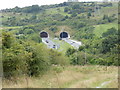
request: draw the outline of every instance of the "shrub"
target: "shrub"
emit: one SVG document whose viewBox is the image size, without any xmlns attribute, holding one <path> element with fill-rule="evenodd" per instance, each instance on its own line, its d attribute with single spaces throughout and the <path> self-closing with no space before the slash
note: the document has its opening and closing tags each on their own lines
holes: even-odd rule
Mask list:
<svg viewBox="0 0 120 90">
<path fill-rule="evenodd" d="M 12 33 L 4 32 L 2 34 L 2 44 L 3 48 L 10 48 L 11 47 L 14 40 L 14 37 L 10 34 Z"/>
<path fill-rule="evenodd" d="M 61 73 L 63 70 L 63 68 L 56 66 L 58 67 L 54 67 L 53 70 L 57 73 Z"/>
<path fill-rule="evenodd" d="M 9 49 L 4 50 L 3 55 L 3 62 L 4 76 L 7 78 L 18 76 L 24 74 L 26 74 L 27 70 L 27 66 L 26 61 L 30 58 L 30 54 L 24 50 L 24 48 L 20 45 L 16 45 L 14 46 Z"/>
<path fill-rule="evenodd" d="M 32 44 L 29 46 L 26 47 L 29 48 L 29 52 L 30 51 L 32 55 L 30 59 L 27 61 L 28 65 L 28 74 L 31 76 L 39 76 L 41 73 L 41 75 L 44 74 L 45 71 L 48 70 L 50 65 L 49 56 L 47 52 L 47 50 L 42 44 L 38 45 L 40 44 Z"/>
<path fill-rule="evenodd" d="M 58 65 L 68 65 L 69 63 L 69 59 L 61 53 L 53 50 L 50 50 L 50 54 L 49 52 L 50 58 L 49 58 L 51 62 L 51 64 Z"/>
<path fill-rule="evenodd" d="M 66 50 L 66 55 L 69 56 L 76 52 L 76 50 L 72 48 L 68 48 L 67 52 Z"/>
<path fill-rule="evenodd" d="M 66 6 L 64 9 L 64 12 L 68 12 L 69 10 L 68 6 L 67 8 Z"/>
<path fill-rule="evenodd" d="M 80 46 L 79 49 L 79 51 L 84 51 L 85 47 L 86 46 Z"/>
<path fill-rule="evenodd" d="M 71 17 L 76 17 L 78 15 L 76 13 L 72 13 Z"/>
</svg>

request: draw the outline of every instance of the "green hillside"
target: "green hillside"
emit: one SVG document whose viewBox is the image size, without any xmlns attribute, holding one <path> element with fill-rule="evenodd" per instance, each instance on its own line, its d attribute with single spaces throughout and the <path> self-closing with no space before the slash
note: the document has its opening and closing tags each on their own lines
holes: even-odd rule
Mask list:
<svg viewBox="0 0 120 90">
<path fill-rule="evenodd" d="M 113 27 L 117 29 L 118 31 L 118 25 L 114 23 L 108 23 L 110 24 L 97 25 L 95 25 L 95 27 L 94 32 L 96 36 L 100 37 L 102 34 L 103 33 L 107 31 L 109 29 Z"/>
</svg>

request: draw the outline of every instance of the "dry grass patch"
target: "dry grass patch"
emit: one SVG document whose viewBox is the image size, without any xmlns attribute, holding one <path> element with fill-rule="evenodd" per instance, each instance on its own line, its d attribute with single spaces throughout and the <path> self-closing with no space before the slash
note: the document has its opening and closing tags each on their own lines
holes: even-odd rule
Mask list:
<svg viewBox="0 0 120 90">
<path fill-rule="evenodd" d="M 57 72 L 53 69 L 52 69 L 44 75 L 40 77 L 23 77 L 19 78 L 19 80 L 15 82 L 16 81 L 12 81 L 4 79 L 3 82 L 3 87 L 6 88 L 17 88 L 15 87 L 24 88 L 93 88 L 101 86 L 99 87 L 104 88 L 117 88 L 118 86 L 118 77 L 117 79 L 118 73 L 118 68 L 114 66 L 104 67 L 106 66 L 92 66 L 89 65 L 85 66 L 67 66 L 63 68 L 64 67 L 60 66 L 58 67 L 61 68 L 61 72 Z M 103 83 L 108 81 L 110 81 L 111 82 L 102 86 L 100 85 Z"/>
</svg>

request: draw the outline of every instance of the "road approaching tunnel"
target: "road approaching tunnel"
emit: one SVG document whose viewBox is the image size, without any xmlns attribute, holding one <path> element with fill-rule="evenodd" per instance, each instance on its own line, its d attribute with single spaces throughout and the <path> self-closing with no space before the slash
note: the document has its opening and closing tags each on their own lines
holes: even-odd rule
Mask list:
<svg viewBox="0 0 120 90">
<path fill-rule="evenodd" d="M 61 32 L 60 34 L 60 38 L 70 38 L 69 34 L 66 32 Z"/>
<path fill-rule="evenodd" d="M 49 36 L 47 32 L 43 31 L 41 32 L 40 33 L 40 37 L 43 38 L 49 38 Z"/>
</svg>

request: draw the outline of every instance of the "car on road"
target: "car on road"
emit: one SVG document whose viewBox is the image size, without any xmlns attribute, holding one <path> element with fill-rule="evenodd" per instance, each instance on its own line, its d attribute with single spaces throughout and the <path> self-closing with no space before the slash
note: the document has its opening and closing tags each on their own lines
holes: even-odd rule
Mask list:
<svg viewBox="0 0 120 90">
<path fill-rule="evenodd" d="M 62 40 L 62 38 L 59 38 L 59 40 Z"/>
<path fill-rule="evenodd" d="M 47 39 L 46 42 L 47 43 L 48 43 Z"/>
<path fill-rule="evenodd" d="M 56 45 L 53 45 L 53 48 L 56 48 Z"/>
<path fill-rule="evenodd" d="M 76 42 L 71 42 L 71 44 L 72 44 Z"/>
</svg>

